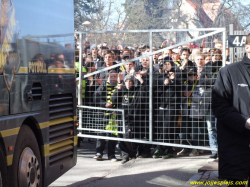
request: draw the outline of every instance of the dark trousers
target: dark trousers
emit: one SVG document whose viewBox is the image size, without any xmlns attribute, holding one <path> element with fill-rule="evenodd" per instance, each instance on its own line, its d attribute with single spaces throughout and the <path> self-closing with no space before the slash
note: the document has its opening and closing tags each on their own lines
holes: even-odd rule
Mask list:
<svg viewBox="0 0 250 187">
<path fill-rule="evenodd" d="M 120 141 L 119 145 L 121 152 L 123 158 L 128 159 L 129 157 L 132 158 L 136 156 L 136 153 L 137 143 L 130 142 L 126 142 Z M 133 135 L 134 131 L 135 128 L 129 122 L 133 121 L 130 118 L 130 120 L 125 122 L 125 134 L 118 134 L 119 139 L 120 138 L 129 139 L 133 138 L 134 134 Z M 122 122 L 119 122 L 120 125 L 118 126 L 123 126 L 120 123 Z"/>
<path fill-rule="evenodd" d="M 150 144 L 146 144 L 138 143 L 137 146 L 138 144 L 137 149 L 138 153 L 139 151 L 139 155 L 146 154 L 147 154 L 151 153 L 151 149 L 152 145 Z"/>
<path fill-rule="evenodd" d="M 121 141 L 120 140 L 119 145 L 121 151 L 122 157 L 126 159 L 136 157 L 136 151 L 137 153 L 136 147 L 137 149 L 137 144 L 132 142 L 125 142 Z M 125 135 L 119 134 L 118 137 L 123 138 L 131 138 Z"/>
<path fill-rule="evenodd" d="M 204 146 L 205 141 L 204 136 L 205 128 L 205 124 L 204 120 L 197 119 L 195 118 L 191 118 L 191 122 L 190 123 L 192 124 L 191 129 L 192 145 L 199 146 L 197 145 Z M 203 139 L 203 143 L 202 141 Z"/>
<path fill-rule="evenodd" d="M 96 152 L 101 154 L 102 156 L 103 154 L 103 152 L 105 148 L 107 142 L 108 152 L 108 158 L 110 158 L 114 156 L 115 156 L 115 150 L 117 141 L 111 140 L 107 140 L 107 141 L 104 139 L 97 139 L 96 146 Z M 113 137 L 117 137 L 116 136 L 110 133 L 109 132 L 109 136 Z M 107 134 L 100 134 L 104 136 Z"/>
<path fill-rule="evenodd" d="M 176 121 L 177 117 L 176 116 L 176 110 L 174 109 L 170 109 L 168 110 L 159 110 L 160 121 L 159 132 L 160 130 L 159 139 L 160 141 L 170 143 L 174 143 L 175 133 L 175 126 L 177 122 Z M 168 146 L 157 145 L 157 149 L 165 151 L 167 148 L 168 152 L 169 153 L 173 153 L 173 151 L 172 147 Z"/>
<path fill-rule="evenodd" d="M 191 122 L 192 122 L 188 115 L 182 115 L 182 124 L 181 129 L 180 133 L 181 132 L 179 136 L 180 136 L 181 143 L 185 145 L 191 145 L 191 136 L 190 136 L 192 124 Z"/>
<path fill-rule="evenodd" d="M 131 158 L 135 158 L 136 156 L 136 143 L 130 142 L 125 142 L 121 141 L 119 144 L 119 146 L 121 150 L 122 158 L 127 158 L 125 159 Z"/>
<path fill-rule="evenodd" d="M 134 138 L 146 141 L 150 140 L 149 139 L 149 110 L 146 108 L 141 108 L 139 113 L 136 117 L 136 119 L 134 123 L 135 127 Z M 138 143 L 137 150 L 139 154 L 139 155 L 148 154 L 152 151 L 150 150 L 152 146 L 151 144 Z"/>
</svg>

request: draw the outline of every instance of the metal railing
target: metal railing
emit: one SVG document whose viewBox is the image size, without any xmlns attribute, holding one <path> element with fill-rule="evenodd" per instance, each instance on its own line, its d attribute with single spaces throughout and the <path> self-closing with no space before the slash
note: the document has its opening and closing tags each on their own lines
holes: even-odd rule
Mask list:
<svg viewBox="0 0 250 187">
<path fill-rule="evenodd" d="M 126 138 L 105 136 L 101 136 L 95 132 L 104 133 L 110 133 L 125 134 L 125 123 L 126 117 L 123 109 L 109 109 L 98 106 L 84 106 L 82 96 L 82 79 L 79 79 L 78 86 L 78 98 L 79 120 L 79 137 L 97 138 L 102 139 L 133 142 L 176 147 L 191 148 L 209 150 L 215 150 L 217 149 L 208 147 L 208 139 L 205 135 L 209 134 L 205 132 L 206 128 L 206 124 L 205 116 L 202 120 L 192 119 L 190 123 L 197 122 L 198 127 L 193 128 L 193 126 L 189 127 L 186 133 L 190 135 L 198 134 L 204 137 L 200 139 L 203 143 L 196 145 L 186 144 L 180 144 L 180 139 L 179 137 L 183 128 L 180 124 L 183 122 L 180 116 L 184 116 L 178 112 L 185 110 L 182 107 L 183 102 L 179 101 L 175 104 L 181 106 L 173 109 L 175 110 L 174 114 L 177 119 L 174 120 L 175 125 L 171 128 L 174 128 L 174 138 L 160 139 L 158 138 L 160 134 L 164 134 L 164 132 L 157 133 L 165 119 L 158 120 L 164 116 L 159 116 L 159 108 L 155 108 L 155 101 L 154 103 L 155 95 L 155 88 L 158 89 L 158 83 L 156 87 L 154 82 L 159 82 L 157 77 L 155 81 L 153 55 L 163 53 L 168 49 L 173 49 L 185 44 L 200 41 L 203 39 L 207 39 L 211 36 L 221 34 L 221 39 L 223 44 L 222 57 L 223 55 L 222 66 L 225 65 L 226 33 L 224 28 L 211 28 L 207 29 L 178 29 L 156 30 L 144 30 L 122 31 L 102 31 L 76 32 L 79 36 L 80 45 L 79 54 L 83 53 L 82 42 L 85 35 L 89 35 L 91 34 L 94 39 L 95 34 L 99 35 L 104 34 L 125 33 L 128 35 L 130 33 L 137 33 L 138 35 L 142 33 L 148 33 L 149 35 L 148 42 L 150 51 L 141 56 L 124 61 L 111 66 L 102 68 L 94 72 L 84 75 L 85 80 L 92 76 L 96 77 L 101 73 L 123 66 L 132 61 L 140 61 L 141 59 L 148 58 L 150 59 L 149 72 L 148 93 L 149 93 L 147 106 L 148 104 L 148 120 L 146 120 L 146 131 L 141 134 L 145 135 L 146 133 L 147 138 L 142 137 Z M 191 32 L 189 31 L 198 32 L 202 32 L 206 34 L 198 35 L 191 39 L 186 40 L 170 46 L 167 46 L 161 49 L 153 51 L 154 42 L 153 33 L 174 32 Z M 86 116 L 82 114 L 84 109 L 88 109 L 89 113 L 93 113 L 91 118 L 98 118 L 94 115 L 94 111 L 112 111 L 121 112 L 120 117 L 116 117 L 112 120 L 117 121 L 117 130 L 106 130 L 104 126 L 108 125 L 110 119 L 104 119 L 103 117 L 102 124 L 98 128 L 91 126 L 91 122 L 85 120 Z M 194 129 L 198 130 L 203 129 L 202 132 L 188 132 Z M 80 65 L 79 77 L 82 77 L 82 68 Z M 79 58 L 80 64 L 83 64 L 82 58 Z M 134 120 L 133 123 L 142 123 Z M 179 99 L 180 100 L 184 99 L 182 95 Z M 212 85 L 207 85 L 208 89 Z M 200 129 L 199 124 L 203 124 Z M 88 37 L 88 38 L 90 42 L 90 37 Z M 120 125 L 119 120 L 122 125 Z"/>
</svg>

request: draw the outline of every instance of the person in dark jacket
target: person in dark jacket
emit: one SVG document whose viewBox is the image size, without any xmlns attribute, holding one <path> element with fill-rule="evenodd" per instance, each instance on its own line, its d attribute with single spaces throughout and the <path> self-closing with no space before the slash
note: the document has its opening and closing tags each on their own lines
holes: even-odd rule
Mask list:
<svg viewBox="0 0 250 187">
<path fill-rule="evenodd" d="M 143 80 L 140 76 L 137 76 L 138 80 L 141 84 L 141 87 L 134 87 L 134 78 L 132 75 L 128 74 L 124 79 L 125 85 L 119 84 L 111 99 L 113 104 L 117 105 L 119 109 L 124 109 L 125 123 L 125 131 L 126 131 L 124 135 L 119 135 L 120 137 L 125 138 L 138 138 L 137 133 L 136 131 L 138 118 L 137 120 L 138 114 L 139 109 L 140 111 L 140 103 L 145 103 L 144 98 L 145 90 L 148 90 L 145 87 Z M 123 164 L 128 161 L 129 161 L 129 158 L 135 158 L 136 156 L 136 150 L 137 144 L 129 142 L 125 142 L 121 141 L 119 145 L 122 155 L 122 164 Z M 119 124 L 119 128 L 123 125 Z"/>
<path fill-rule="evenodd" d="M 138 128 L 138 132 L 140 132 L 140 139 L 144 140 L 148 140 L 149 138 L 149 91 L 147 90 L 145 90 L 144 101 L 144 103 L 140 103 L 141 106 L 138 108 L 140 108 L 139 113 L 138 124 L 140 124 L 140 128 Z M 150 71 L 150 61 L 149 57 L 144 57 L 146 58 L 142 58 L 142 61 L 140 66 L 135 68 L 135 75 L 142 78 L 144 82 L 144 85 L 148 85 L 146 86 L 149 87 Z M 140 158 L 144 158 L 151 157 L 151 151 L 150 149 L 152 145 L 148 144 L 138 144 L 138 151 L 137 156 Z M 155 67 L 153 67 L 153 77 L 155 77 L 158 73 L 155 69 Z M 135 85 L 136 87 L 141 85 L 137 78 L 136 80 L 135 78 Z"/>
<path fill-rule="evenodd" d="M 180 98 L 181 94 L 181 86 L 180 82 L 176 79 L 175 74 L 174 63 L 171 61 L 165 61 L 163 68 L 163 73 L 159 74 L 157 78 L 154 82 L 154 89 L 156 93 L 153 95 L 158 98 L 156 98 L 157 106 L 159 106 L 158 111 L 159 119 L 155 119 L 158 121 L 157 129 L 157 133 L 159 133 L 158 139 L 163 142 L 174 143 L 174 139 L 176 123 L 177 119 L 177 113 L 179 109 Z M 157 145 L 157 150 L 153 153 L 153 158 L 157 158 L 161 157 L 165 159 L 169 158 L 174 157 L 174 151 L 172 147 L 168 146 Z M 167 151 L 167 153 L 164 152 Z"/>
<path fill-rule="evenodd" d="M 191 61 L 189 59 L 191 52 L 189 48 L 182 48 L 180 52 L 181 56 L 181 61 L 178 61 L 174 62 L 177 67 L 176 68 L 176 69 L 179 73 L 179 77 L 183 85 L 185 81 L 186 81 L 188 77 L 188 73 L 190 68 L 194 68 L 195 66 L 195 64 Z"/>
<path fill-rule="evenodd" d="M 143 79 L 146 84 L 150 83 L 149 82 L 149 75 L 150 59 L 147 57 L 144 58 L 143 57 L 140 65 L 135 67 L 135 72 L 139 72 Z M 136 81 L 135 84 L 135 86 L 137 86 L 137 82 L 139 81 Z"/>
<path fill-rule="evenodd" d="M 86 83 L 85 84 L 85 96 L 83 99 L 83 105 L 86 106 L 94 106 L 93 97 L 94 93 L 96 89 L 94 77 L 94 75 L 90 76 L 87 76 L 89 77 L 85 78 Z M 91 123 L 92 125 L 93 114 L 91 110 L 86 108 L 84 109 L 83 110 L 83 117 L 84 115 L 83 121 L 85 128 L 90 128 Z M 94 73 L 92 72 L 96 71 L 96 70 L 94 62 L 87 62 L 87 63 L 85 66 L 85 67 L 87 70 L 87 74 Z M 95 142 L 92 139 L 88 138 L 88 142 L 93 143 Z M 79 145 L 80 147 L 80 144 Z"/>
<path fill-rule="evenodd" d="M 116 105 L 112 103 L 111 98 L 115 91 L 117 87 L 117 83 L 118 75 L 116 71 L 112 69 L 109 73 L 107 81 L 102 81 L 102 83 L 97 89 L 94 94 L 93 98 L 96 106 L 106 108 L 116 108 Z M 112 113 L 110 110 L 106 110 L 108 111 L 98 113 L 101 115 L 96 118 L 101 120 L 96 122 L 96 125 L 100 125 L 103 130 L 107 124 L 108 126 L 108 122 L 112 117 Z M 104 139 L 97 139 L 96 146 L 96 154 L 93 159 L 102 160 L 103 155 L 103 152 L 105 148 L 106 142 Z M 117 161 L 115 154 L 116 141 L 112 140 L 108 140 L 108 158 L 112 161 Z M 109 134 L 109 136 L 116 136 L 113 134 Z M 102 136 L 106 135 L 107 134 L 101 133 Z"/>
<path fill-rule="evenodd" d="M 207 63 L 203 68 L 201 74 L 199 84 L 204 90 L 204 92 L 202 96 L 202 103 L 200 109 L 200 114 L 201 116 L 205 116 L 205 118 L 207 125 L 208 134 L 210 147 L 213 148 L 217 148 L 217 138 L 216 119 L 212 113 L 211 106 L 212 88 L 216 80 L 217 75 L 219 71 L 222 66 L 222 63 L 221 58 L 222 58 L 220 49 L 212 49 L 211 52 L 212 57 L 212 61 Z M 217 158 L 218 154 L 217 155 L 217 151 L 213 150 L 211 155 L 210 158 Z"/>
<path fill-rule="evenodd" d="M 87 106 L 94 106 L 93 100 L 93 96 L 96 89 L 94 75 L 90 76 L 89 76 L 84 80 L 86 80 L 85 91 L 85 99 L 83 101 L 84 105 Z M 96 72 L 96 70 L 94 62 L 88 62 L 85 67 L 87 68 L 87 74 L 93 73 L 95 70 Z"/>
<path fill-rule="evenodd" d="M 224 67 L 219 72 L 212 93 L 212 109 L 214 114 L 217 119 L 218 148 L 219 160 L 219 178 L 221 178 L 233 181 L 241 181 L 249 179 L 250 175 L 250 104 L 250 34 L 248 34 L 246 38 L 246 43 L 245 47 L 247 54 L 242 60 Z M 244 185 L 238 185 L 234 184 L 230 186 L 246 186 Z M 248 187 L 250 186 L 248 180 Z"/>
<path fill-rule="evenodd" d="M 181 114 L 182 120 L 181 118 L 182 123 L 180 135 L 181 144 L 187 145 L 191 145 L 191 139 L 192 139 L 190 135 L 191 133 L 192 123 L 193 119 L 191 118 L 190 117 L 191 105 L 192 99 L 192 95 L 198 83 L 197 77 L 197 71 L 196 67 L 192 68 L 189 68 L 189 70 L 187 73 L 187 78 L 185 82 L 183 83 L 182 88 L 181 110 Z M 183 148 L 179 153 L 178 151 L 177 156 L 186 156 L 188 155 L 190 150 L 186 148 Z M 189 156 L 193 156 L 193 152 L 192 154 L 190 153 L 191 155 Z"/>
</svg>

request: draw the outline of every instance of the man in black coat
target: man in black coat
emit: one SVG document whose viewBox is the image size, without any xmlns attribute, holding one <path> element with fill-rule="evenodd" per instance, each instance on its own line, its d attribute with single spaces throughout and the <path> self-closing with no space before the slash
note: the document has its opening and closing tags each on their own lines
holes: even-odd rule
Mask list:
<svg viewBox="0 0 250 187">
<path fill-rule="evenodd" d="M 247 180 L 250 175 L 250 35 L 248 33 L 245 47 L 247 54 L 242 61 L 231 64 L 221 69 L 216 80 L 212 94 L 212 109 L 217 119 L 218 146 L 219 162 L 219 177 L 222 178 L 233 181 L 238 181 Z M 235 184 L 230 186 L 237 186 Z"/>
</svg>

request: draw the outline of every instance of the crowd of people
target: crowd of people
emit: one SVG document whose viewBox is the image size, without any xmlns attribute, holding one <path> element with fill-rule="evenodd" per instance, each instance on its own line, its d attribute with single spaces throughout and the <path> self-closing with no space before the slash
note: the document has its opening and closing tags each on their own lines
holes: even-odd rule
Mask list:
<svg viewBox="0 0 250 187">
<path fill-rule="evenodd" d="M 218 155 L 216 150 L 217 146 L 217 142 L 216 119 L 213 114 L 211 108 L 211 97 L 212 89 L 219 71 L 222 67 L 222 42 L 217 41 L 212 48 L 199 47 L 194 44 L 183 45 L 173 49 L 168 49 L 153 55 L 152 58 L 153 66 L 149 65 L 151 56 L 142 58 L 135 61 L 131 59 L 147 54 L 150 50 L 149 46 L 145 44 L 135 45 L 132 47 L 113 46 L 108 46 L 107 42 L 97 45 L 85 41 L 83 54 L 77 54 L 83 60 L 82 72 L 88 76 L 83 81 L 83 105 L 107 108 L 107 111 L 103 111 L 90 115 L 91 110 L 87 108 L 84 112 L 83 127 L 87 127 L 93 125 L 97 128 L 109 130 L 121 130 L 122 126 L 122 116 L 116 112 L 110 110 L 116 108 L 123 109 L 125 118 L 125 134 L 113 133 L 99 133 L 98 135 L 142 140 L 149 141 L 149 104 L 150 76 L 153 76 L 152 99 L 153 110 L 152 121 L 153 141 L 168 143 L 180 143 L 184 145 L 204 146 L 208 146 L 208 141 L 211 148 L 215 148 L 209 158 L 217 159 Z M 136 157 L 171 158 L 175 156 L 197 156 L 205 151 L 202 150 L 184 148 L 176 153 L 174 147 L 158 145 L 151 155 L 151 144 L 133 143 L 125 141 L 120 141 L 119 146 L 121 150 L 122 160 L 122 164 Z M 117 161 L 115 151 L 117 142 L 113 140 L 106 141 L 102 139 L 97 139 L 96 144 L 96 154 L 93 158 L 98 160 L 102 159 L 106 143 L 108 144 L 108 158 L 113 161 Z M 94 75 L 92 73 L 122 62 L 128 62 L 125 64 L 105 71 L 101 71 Z M 115 125 L 111 127 L 110 122 L 115 122 Z M 79 71 L 79 63 L 77 63 L 77 71 Z M 152 66 L 153 69 L 151 74 L 149 73 Z M 152 51 L 157 51 L 157 48 L 153 48 Z M 162 47 L 167 44 L 164 41 Z"/>
</svg>

